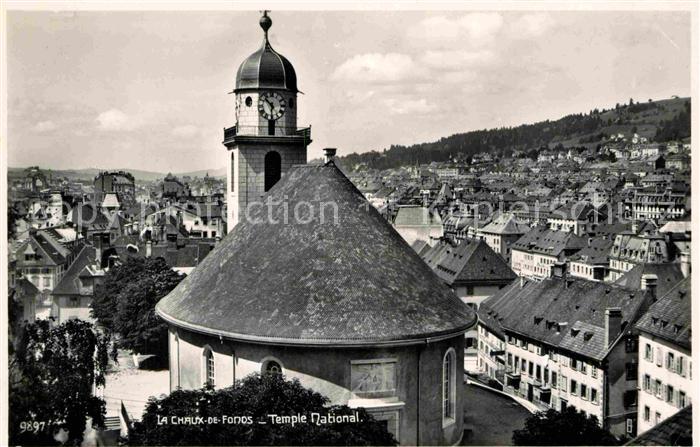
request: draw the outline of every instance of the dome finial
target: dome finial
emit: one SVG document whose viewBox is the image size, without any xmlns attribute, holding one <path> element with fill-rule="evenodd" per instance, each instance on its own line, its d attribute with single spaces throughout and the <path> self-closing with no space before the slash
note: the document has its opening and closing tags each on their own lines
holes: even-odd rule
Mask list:
<svg viewBox="0 0 700 447">
<path fill-rule="evenodd" d="M 265 34 L 265 40 L 267 40 L 267 36 L 269 28 L 272 26 L 272 20 L 268 17 L 267 13 L 268 15 L 269 10 L 263 10 L 262 12 L 262 16 L 260 19 L 259 23 Z"/>
</svg>

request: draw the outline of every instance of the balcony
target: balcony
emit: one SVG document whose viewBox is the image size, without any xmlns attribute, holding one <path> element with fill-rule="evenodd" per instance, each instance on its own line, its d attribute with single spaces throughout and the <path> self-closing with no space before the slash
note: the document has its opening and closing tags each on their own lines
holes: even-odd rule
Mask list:
<svg viewBox="0 0 700 447">
<path fill-rule="evenodd" d="M 224 128 L 224 142 L 230 141 L 239 136 L 272 137 L 302 137 L 307 145 L 311 142 L 311 126 L 301 128 L 295 127 L 273 126 L 262 125 L 264 126 L 233 126 L 228 128 Z"/>
</svg>

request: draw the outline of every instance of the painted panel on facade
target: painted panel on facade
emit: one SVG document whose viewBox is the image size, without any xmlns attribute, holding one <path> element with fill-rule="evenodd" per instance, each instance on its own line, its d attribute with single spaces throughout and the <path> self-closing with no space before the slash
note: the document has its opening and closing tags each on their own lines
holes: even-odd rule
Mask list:
<svg viewBox="0 0 700 447">
<path fill-rule="evenodd" d="M 396 361 L 371 361 L 367 362 L 363 361 L 358 361 L 351 364 L 351 388 L 354 393 L 361 397 L 384 397 L 394 395 L 396 391 Z"/>
</svg>

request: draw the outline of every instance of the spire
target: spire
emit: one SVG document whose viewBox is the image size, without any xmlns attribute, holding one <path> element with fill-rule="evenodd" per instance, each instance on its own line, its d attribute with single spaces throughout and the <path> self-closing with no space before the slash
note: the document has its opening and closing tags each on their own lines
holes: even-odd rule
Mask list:
<svg viewBox="0 0 700 447">
<path fill-rule="evenodd" d="M 267 15 L 269 11 L 267 10 L 263 10 L 262 12 L 262 16 L 260 19 L 259 23 L 264 32 L 264 44 L 269 44 L 268 41 L 268 31 L 269 29 L 272 25 L 272 21 Z"/>
</svg>

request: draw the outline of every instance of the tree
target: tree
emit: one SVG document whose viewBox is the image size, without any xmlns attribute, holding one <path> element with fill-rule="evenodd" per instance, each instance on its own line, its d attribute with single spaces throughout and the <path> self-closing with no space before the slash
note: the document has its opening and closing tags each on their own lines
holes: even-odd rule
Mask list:
<svg viewBox="0 0 700 447">
<path fill-rule="evenodd" d="M 71 320 L 52 328 L 50 320 L 39 320 L 34 323 L 25 325 L 19 336 L 13 355 L 10 359 L 9 402 L 9 439 L 11 445 L 56 445 L 56 433 L 62 431 L 68 444 L 79 445 L 89 417 L 94 427 L 104 426 L 105 404 L 103 400 L 93 396 L 93 385 L 102 386 L 105 382 L 105 374 L 108 363 L 107 338 L 96 333 L 92 324 L 79 320 Z"/>
<path fill-rule="evenodd" d="M 599 425 L 597 417 L 593 416 L 587 416 L 584 412 L 576 410 L 574 407 L 568 406 L 561 412 L 551 409 L 545 412 L 539 412 L 529 417 L 525 422 L 524 428 L 513 432 L 512 440 L 514 445 L 618 445 L 619 443 L 613 435 Z"/>
<path fill-rule="evenodd" d="M 139 258 L 129 257 L 124 263 L 109 270 L 105 277 L 104 284 L 97 288 L 91 307 L 91 314 L 110 335 L 118 334 L 115 346 L 140 353 L 149 353 L 167 357 L 167 325 L 155 313 L 155 306 L 159 300 L 175 288 L 184 277 L 171 269 L 162 258 Z"/>
<path fill-rule="evenodd" d="M 8 205 L 7 210 L 7 222 L 8 240 L 12 240 L 14 238 L 17 225 L 17 220 L 22 217 L 17 209 L 13 203 L 12 205 Z"/>
<path fill-rule="evenodd" d="M 259 375 L 255 374 L 236 382 L 234 386 L 219 390 L 208 388 L 187 391 L 177 390 L 166 397 L 150 399 L 140 422 L 135 422 L 129 433 L 128 445 L 389 445 L 397 445 L 396 441 L 383 424 L 377 421 L 364 409 L 352 409 L 346 406 L 328 406 L 328 398 L 304 387 L 295 379 L 290 381 L 277 374 Z M 351 415 L 356 411 L 359 416 L 359 422 L 319 424 L 311 422 L 311 414 L 330 415 Z M 201 417 L 206 423 L 191 425 L 175 425 L 161 422 L 177 416 L 190 417 Z M 271 423 L 270 415 L 287 416 L 306 415 L 308 421 L 292 424 L 288 421 L 281 423 Z M 221 416 L 238 417 L 224 421 Z M 211 418 L 221 418 L 218 422 Z M 258 421 L 267 422 L 261 425 Z"/>
</svg>

